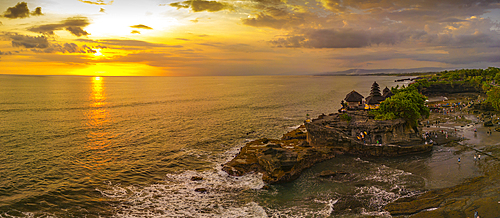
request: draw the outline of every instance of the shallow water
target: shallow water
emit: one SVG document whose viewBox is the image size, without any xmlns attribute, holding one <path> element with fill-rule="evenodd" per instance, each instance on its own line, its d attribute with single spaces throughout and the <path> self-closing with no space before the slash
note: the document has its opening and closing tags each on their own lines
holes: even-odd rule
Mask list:
<svg viewBox="0 0 500 218">
<path fill-rule="evenodd" d="M 247 141 L 263 137 L 276 138 L 305 121 L 307 113 L 310 117 L 336 112 L 346 94 L 354 89 L 367 96 L 374 80 L 382 87 L 395 85 L 395 77 L 320 77 L 304 76 L 282 77 L 269 76 L 255 77 L 207 77 L 185 78 L 155 77 L 116 77 L 0 76 L 0 217 L 50 216 L 61 217 L 153 217 L 157 216 L 170 217 L 238 217 L 242 216 L 269 217 L 337 216 L 354 217 L 367 215 L 388 216 L 382 206 L 400 197 L 414 195 L 424 190 L 452 186 L 481 173 L 480 169 L 465 157 L 461 165 L 456 164 L 457 155 L 469 156 L 471 151 L 457 154 L 454 148 L 438 147 L 430 154 L 385 159 L 342 156 L 325 162 L 305 171 L 299 179 L 291 183 L 271 186 L 269 190 L 260 189 L 264 186 L 259 174 L 233 178 L 220 170 L 220 165 L 231 159 Z M 316 175 L 323 170 L 341 170 L 351 173 L 344 178 L 326 179 Z M 192 176 L 203 176 L 203 181 L 191 181 Z M 194 192 L 195 188 L 207 188 L 207 193 Z"/>
</svg>

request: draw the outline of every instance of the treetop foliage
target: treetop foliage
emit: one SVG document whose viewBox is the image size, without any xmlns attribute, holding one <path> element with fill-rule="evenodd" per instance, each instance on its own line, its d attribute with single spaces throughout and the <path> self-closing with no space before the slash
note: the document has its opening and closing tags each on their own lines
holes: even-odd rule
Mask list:
<svg viewBox="0 0 500 218">
<path fill-rule="evenodd" d="M 465 84 L 470 85 L 483 90 L 487 95 L 487 103 L 491 103 L 494 108 L 498 111 L 500 111 L 500 68 L 490 67 L 486 69 L 464 69 L 449 71 L 438 72 L 438 73 L 424 77 L 411 85 L 419 89 L 424 87 L 428 87 L 434 84 L 438 85 L 441 84 Z"/>
<path fill-rule="evenodd" d="M 425 105 L 426 97 L 419 93 L 416 87 L 410 86 L 406 88 L 398 88 L 392 89 L 393 96 L 383 101 L 380 105 L 379 110 L 373 112 L 375 115 L 375 119 L 380 120 L 386 120 L 398 118 L 401 118 L 405 120 L 413 127 L 418 126 L 418 120 L 429 116 L 429 109 Z"/>
</svg>

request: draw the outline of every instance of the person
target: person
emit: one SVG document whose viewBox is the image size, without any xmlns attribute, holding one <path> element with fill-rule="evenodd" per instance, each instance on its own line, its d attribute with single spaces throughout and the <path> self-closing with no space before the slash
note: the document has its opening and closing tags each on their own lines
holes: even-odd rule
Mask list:
<svg viewBox="0 0 500 218">
<path fill-rule="evenodd" d="M 461 160 L 459 156 L 458 159 L 458 164 L 460 164 Z"/>
<path fill-rule="evenodd" d="M 474 156 L 474 161 L 478 160 L 477 159 L 477 156 L 475 154 Z"/>
<path fill-rule="evenodd" d="M 481 156 L 481 155 L 479 153 L 478 158 L 479 161 Z"/>
<path fill-rule="evenodd" d="M 476 211 L 475 210 L 474 217 L 475 218 L 479 218 L 478 212 Z"/>
</svg>

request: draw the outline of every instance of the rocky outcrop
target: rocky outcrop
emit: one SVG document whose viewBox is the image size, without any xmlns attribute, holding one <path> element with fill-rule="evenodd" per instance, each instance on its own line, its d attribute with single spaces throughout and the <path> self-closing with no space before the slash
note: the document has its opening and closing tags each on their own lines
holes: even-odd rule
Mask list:
<svg viewBox="0 0 500 218">
<path fill-rule="evenodd" d="M 413 153 L 426 152 L 432 150 L 432 144 L 425 144 L 421 137 L 421 129 L 417 128 L 411 128 L 405 121 L 401 119 L 381 121 L 370 119 L 366 111 L 354 111 L 341 114 L 332 114 L 305 124 L 307 131 L 307 141 L 312 147 L 324 146 L 344 153 L 367 156 L 396 156 Z"/>
<path fill-rule="evenodd" d="M 322 115 L 318 118 L 284 135 L 281 140 L 271 139 L 261 139 L 247 143 L 235 158 L 222 167 L 229 175 L 240 176 L 250 172 L 258 172 L 263 174 L 263 180 L 268 183 L 279 183 L 291 181 L 298 177 L 303 170 L 312 166 L 316 163 L 326 160 L 343 153 L 367 156 L 395 156 L 429 151 L 433 148 L 431 144 L 425 144 L 420 135 L 420 130 L 411 128 L 402 120 L 376 121 L 370 118 L 366 111 L 355 111 L 341 114 Z M 363 131 L 364 139 L 358 141 L 357 137 Z"/>
<path fill-rule="evenodd" d="M 250 142 L 241 149 L 239 154 L 232 160 L 223 166 L 223 170 L 231 175 L 240 176 L 250 172 L 259 172 L 263 174 L 263 180 L 269 184 L 287 182 L 296 179 L 304 169 L 308 168 L 319 162 L 329 159 L 335 156 L 335 151 L 323 148 L 315 148 L 308 146 L 306 140 L 277 140 L 262 139 Z"/>
</svg>

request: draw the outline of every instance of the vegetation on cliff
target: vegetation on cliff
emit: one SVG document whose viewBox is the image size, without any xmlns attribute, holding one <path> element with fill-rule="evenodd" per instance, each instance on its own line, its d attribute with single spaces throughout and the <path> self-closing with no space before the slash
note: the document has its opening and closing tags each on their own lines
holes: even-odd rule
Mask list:
<svg viewBox="0 0 500 218">
<path fill-rule="evenodd" d="M 449 87 L 460 87 L 464 89 L 473 88 L 479 91 L 486 93 L 487 97 L 485 104 L 490 104 L 498 111 L 500 111 L 500 68 L 490 67 L 486 69 L 463 69 L 451 71 L 447 71 L 439 72 L 435 74 L 426 76 L 410 85 L 421 91 L 432 86 Z"/>
<path fill-rule="evenodd" d="M 429 109 L 425 105 L 426 97 L 419 93 L 416 87 L 411 86 L 406 88 L 393 88 L 392 92 L 395 94 L 391 97 L 381 102 L 379 109 L 372 112 L 376 120 L 389 120 L 399 118 L 403 118 L 410 126 L 414 127 L 418 125 L 418 120 L 429 116 Z"/>
</svg>

